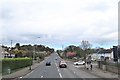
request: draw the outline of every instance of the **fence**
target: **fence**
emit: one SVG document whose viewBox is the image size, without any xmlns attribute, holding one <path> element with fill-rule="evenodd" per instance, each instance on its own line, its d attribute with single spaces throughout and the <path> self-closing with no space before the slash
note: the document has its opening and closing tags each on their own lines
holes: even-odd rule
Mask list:
<svg viewBox="0 0 120 80">
<path fill-rule="evenodd" d="M 100 68 L 100 69 L 108 71 L 119 74 L 120 76 L 120 63 L 113 63 L 102 61 L 98 61 L 98 68 Z"/>
</svg>

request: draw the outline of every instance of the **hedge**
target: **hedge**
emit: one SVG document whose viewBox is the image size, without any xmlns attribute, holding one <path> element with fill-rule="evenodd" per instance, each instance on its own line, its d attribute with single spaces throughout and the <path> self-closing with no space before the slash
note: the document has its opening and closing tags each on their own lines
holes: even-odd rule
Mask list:
<svg viewBox="0 0 120 80">
<path fill-rule="evenodd" d="M 120 67 L 120 63 L 115 62 L 117 63 L 111 63 L 103 61 L 103 63 L 102 64 L 110 66 Z"/>
<path fill-rule="evenodd" d="M 11 71 L 22 68 L 32 65 L 32 59 L 30 58 L 4 58 L 6 59 L 2 59 L 2 73 L 7 73 L 7 70 L 10 69 Z"/>
</svg>

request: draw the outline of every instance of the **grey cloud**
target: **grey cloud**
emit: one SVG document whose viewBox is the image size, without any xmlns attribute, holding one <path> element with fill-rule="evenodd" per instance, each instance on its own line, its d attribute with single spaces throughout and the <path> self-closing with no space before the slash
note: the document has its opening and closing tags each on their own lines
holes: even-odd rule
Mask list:
<svg viewBox="0 0 120 80">
<path fill-rule="evenodd" d="M 117 41 L 112 40 L 112 38 L 111 36 L 111 40 L 110 40 L 106 38 L 105 39 L 100 36 L 104 36 L 116 31 L 117 29 L 117 24 L 115 18 L 114 19 L 110 17 L 108 21 L 104 19 L 104 16 L 99 16 L 103 18 L 100 20 L 96 18 L 97 19 L 93 19 L 97 16 L 92 15 L 88 16 L 88 18 L 83 14 L 89 12 L 92 14 L 93 13 L 97 15 L 98 12 L 99 14 L 99 11 L 107 11 L 109 7 L 106 3 L 92 4 L 88 5 L 88 7 L 87 7 L 81 11 L 79 8 L 80 7 L 79 4 L 76 8 L 75 6 L 70 4 L 68 8 L 67 3 L 65 9 L 64 7 L 62 3 L 58 5 L 55 2 L 54 5 L 53 5 L 48 2 L 43 2 L 44 4 L 39 5 L 40 1 L 37 5 L 37 2 L 29 3 L 29 1 L 28 0 L 27 4 L 23 3 L 12 3 L 14 7 L 13 7 L 10 5 L 3 8 L 2 13 L 3 11 L 1 18 L 6 19 L 4 20 L 9 21 L 9 23 L 5 23 L 4 26 L 5 27 L 3 32 L 6 33 L 5 36 L 4 41 L 2 41 L 6 44 L 10 44 L 10 40 L 13 40 L 13 43 L 19 42 L 24 43 L 40 43 L 48 45 L 55 45 L 53 46 L 64 44 L 77 44 L 79 45 L 81 40 L 87 40 L 93 43 L 98 43 L 98 44 L 103 46 L 107 44 L 108 45 L 113 43 L 113 44 Z M 65 12 L 62 11 L 66 10 L 66 14 L 64 15 Z M 74 11 L 75 8 L 77 12 L 79 13 L 75 12 Z M 105 30 L 103 29 L 108 28 L 108 30 Z M 37 37 L 40 37 L 40 39 L 37 39 Z M 90 16 L 93 17 L 93 18 L 89 18 Z M 96 13 L 95 13 L 92 11 L 96 11 Z M 95 28 L 93 27 L 91 26 L 95 26 Z M 14 15 L 10 15 L 13 14 L 14 12 Z M 104 14 L 107 15 L 107 13 Z M 15 13 L 14 11 L 15 9 Z"/>
</svg>

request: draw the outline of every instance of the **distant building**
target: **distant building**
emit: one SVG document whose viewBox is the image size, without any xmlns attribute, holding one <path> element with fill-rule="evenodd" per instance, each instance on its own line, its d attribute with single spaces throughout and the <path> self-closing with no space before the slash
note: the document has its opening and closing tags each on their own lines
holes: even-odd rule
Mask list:
<svg viewBox="0 0 120 80">
<path fill-rule="evenodd" d="M 4 58 L 3 57 L 2 50 L 3 52 L 1 45 L 0 48 L 0 58 Z"/>
<path fill-rule="evenodd" d="M 109 49 L 108 50 L 104 50 L 100 51 L 97 53 L 98 59 L 102 59 L 103 57 L 103 59 L 108 58 L 110 60 L 114 57 L 112 55 L 113 51 Z"/>
<path fill-rule="evenodd" d="M 10 57 L 10 53 L 7 52 L 7 50 L 6 52 L 4 48 L 1 48 L 1 53 L 0 54 L 1 54 L 0 58 L 9 58 Z M 11 54 L 11 58 L 15 57 L 15 54 Z"/>
<path fill-rule="evenodd" d="M 100 50 L 96 52 L 93 52 L 95 53 L 88 55 L 91 56 L 91 60 L 99 60 L 107 58 L 107 59 L 112 60 L 113 58 L 113 51 L 110 49 L 106 49 L 108 50 Z"/>
<path fill-rule="evenodd" d="M 66 57 L 71 57 L 69 58 L 74 57 L 76 56 L 76 53 L 74 52 L 67 52 Z"/>
</svg>

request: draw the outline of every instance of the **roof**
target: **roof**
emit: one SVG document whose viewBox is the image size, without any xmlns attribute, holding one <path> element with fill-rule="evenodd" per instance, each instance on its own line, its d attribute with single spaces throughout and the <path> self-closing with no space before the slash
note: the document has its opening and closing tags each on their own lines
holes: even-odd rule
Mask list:
<svg viewBox="0 0 120 80">
<path fill-rule="evenodd" d="M 112 50 L 101 50 L 103 51 L 98 51 L 98 54 L 108 54 L 112 52 Z"/>
<path fill-rule="evenodd" d="M 69 52 L 68 51 L 67 56 L 76 56 L 76 53 L 74 52 Z"/>
</svg>

